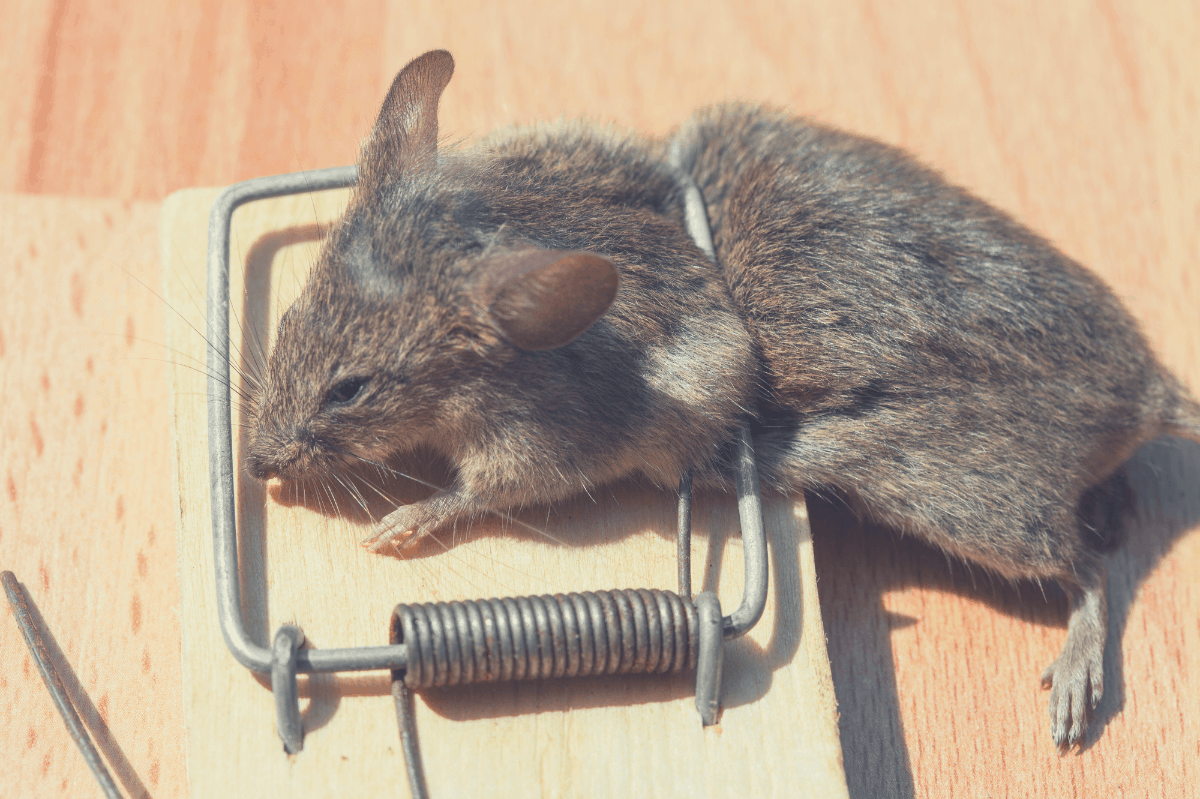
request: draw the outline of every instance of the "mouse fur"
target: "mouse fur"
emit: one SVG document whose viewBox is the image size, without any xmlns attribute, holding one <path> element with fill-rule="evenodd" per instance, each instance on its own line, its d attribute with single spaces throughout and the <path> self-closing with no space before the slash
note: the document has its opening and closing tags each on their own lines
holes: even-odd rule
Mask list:
<svg viewBox="0 0 1200 799">
<path fill-rule="evenodd" d="M 388 129 L 388 102 L 374 136 L 365 149 L 358 183 L 344 218 L 333 232 L 298 301 L 283 315 L 258 399 L 246 463 L 257 478 L 326 475 L 350 458 L 379 463 L 394 453 L 427 444 L 445 453 L 456 468 L 455 482 L 428 500 L 401 508 L 385 519 L 370 545 L 411 542 L 454 520 L 562 499 L 636 472 L 673 487 L 684 469 L 715 459 L 756 397 L 757 368 L 750 340 L 719 273 L 683 231 L 677 178 L 655 148 L 637 136 L 570 123 L 497 133 L 465 151 L 436 152 L 436 127 L 412 133 Z M 516 263 L 546 251 L 599 254 L 621 285 L 610 308 L 592 309 L 587 330 L 563 346 L 532 350 L 514 346 L 490 302 L 493 284 Z M 367 376 L 350 403 L 331 400 L 334 388 Z M 406 87 L 388 98 L 404 102 L 419 90 Z M 401 126 L 418 112 L 396 106 Z"/>
<path fill-rule="evenodd" d="M 375 463 L 422 445 L 442 450 L 457 469 L 453 483 L 429 498 L 389 513 L 366 543 L 405 545 L 458 520 L 559 500 L 633 474 L 670 488 L 691 468 L 699 485 L 726 485 L 728 445 L 742 420 L 752 422 L 761 479 L 769 490 L 838 492 L 869 518 L 1013 580 L 1057 580 L 1071 601 L 1067 642 L 1047 671 L 1052 737 L 1060 749 L 1082 743 L 1089 711 L 1102 695 L 1107 613 L 1103 546 L 1115 539 L 1127 490 L 1121 466 L 1137 447 L 1165 433 L 1198 439 L 1200 408 L 1158 361 L 1134 320 L 1104 283 L 1037 234 L 893 147 L 768 108 L 733 103 L 701 111 L 664 141 L 571 121 L 502 130 L 463 149 L 437 148 L 437 103 L 454 67 L 449 55 L 437 50 L 415 60 L 397 76 L 361 158 L 359 184 L 298 301 L 284 315 L 254 407 L 246 466 L 258 478 L 337 477 L 348 460 Z M 717 258 L 712 264 L 685 233 L 681 169 L 697 183 L 707 207 Z"/>
</svg>

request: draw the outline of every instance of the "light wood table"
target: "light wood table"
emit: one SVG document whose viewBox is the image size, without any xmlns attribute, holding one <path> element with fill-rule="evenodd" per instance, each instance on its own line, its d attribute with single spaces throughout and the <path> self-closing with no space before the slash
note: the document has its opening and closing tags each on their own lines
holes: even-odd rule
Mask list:
<svg viewBox="0 0 1200 799">
<path fill-rule="evenodd" d="M 409 58 L 436 45 L 449 48 L 459 64 L 443 105 L 443 132 L 469 138 L 500 125 L 568 113 L 663 133 L 698 105 L 730 97 L 764 100 L 902 145 L 1030 224 L 1102 275 L 1126 300 L 1169 366 L 1200 388 L 1200 148 L 1200 10 L 1186 2 L 1114 0 L 966 5 L 941 0 L 916 3 L 587 3 L 209 2 L 162 4 L 139 0 L 6 0 L 0 7 L 0 239 L 1 563 L 23 579 L 74 672 L 126 788 L 160 797 L 186 793 L 180 626 L 164 324 L 158 245 L 160 202 L 173 190 L 352 161 L 392 75 Z M 1111 564 L 1113 634 L 1098 734 L 1082 754 L 1060 758 L 1050 745 L 1039 675 L 1065 637 L 1065 604 L 1004 584 L 881 531 L 860 529 L 833 507 L 810 503 L 816 563 L 851 796 L 1187 795 L 1199 783 L 1200 621 L 1197 448 L 1181 444 L 1145 452 L 1138 465 L 1143 517 Z M 80 794 L 94 790 L 10 623 L 0 624 L 0 791 L 7 795 Z"/>
</svg>

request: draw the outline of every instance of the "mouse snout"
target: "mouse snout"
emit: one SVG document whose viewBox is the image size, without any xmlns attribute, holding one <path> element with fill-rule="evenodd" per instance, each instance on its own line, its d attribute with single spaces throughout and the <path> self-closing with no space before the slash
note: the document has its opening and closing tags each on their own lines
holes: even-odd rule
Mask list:
<svg viewBox="0 0 1200 799">
<path fill-rule="evenodd" d="M 262 481 L 265 481 L 279 476 L 279 472 L 276 466 L 259 457 L 252 454 L 247 458 L 246 465 L 247 471 L 255 478 Z"/>
</svg>

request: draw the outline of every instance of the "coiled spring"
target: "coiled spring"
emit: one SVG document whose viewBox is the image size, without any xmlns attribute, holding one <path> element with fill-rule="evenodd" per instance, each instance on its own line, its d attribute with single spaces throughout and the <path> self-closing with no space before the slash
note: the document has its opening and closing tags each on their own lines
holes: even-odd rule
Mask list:
<svg viewBox="0 0 1200 799">
<path fill-rule="evenodd" d="M 408 661 L 403 680 L 410 688 L 555 677 L 634 673 L 670 673 L 696 668 L 699 635 L 696 607 L 673 592 L 653 589 L 631 589 L 606 591 L 397 606 L 391 618 L 391 642 L 408 646 Z"/>
</svg>

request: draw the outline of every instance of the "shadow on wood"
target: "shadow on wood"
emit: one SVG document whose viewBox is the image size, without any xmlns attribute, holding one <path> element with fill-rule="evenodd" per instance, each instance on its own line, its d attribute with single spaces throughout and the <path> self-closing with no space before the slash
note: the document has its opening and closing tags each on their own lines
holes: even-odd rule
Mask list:
<svg viewBox="0 0 1200 799">
<path fill-rule="evenodd" d="M 920 620 L 888 611 L 883 600 L 886 593 L 912 588 L 958 595 L 987 604 L 991 609 L 1032 624 L 1065 629 L 1068 610 L 1065 594 L 1056 584 L 1047 583 L 1043 589 L 1029 582 L 1012 583 L 954 559 L 925 544 L 857 521 L 851 513 L 831 500 L 810 497 L 809 504 L 832 674 L 839 703 L 842 746 L 849 790 L 852 797 L 912 797 L 914 787 L 896 680 L 891 634 Z M 1125 687 L 1122 648 L 1128 614 L 1141 584 L 1181 537 L 1200 522 L 1200 444 L 1166 437 L 1141 448 L 1126 465 L 1136 500 L 1135 510 L 1126 521 L 1122 544 L 1108 555 L 1109 633 L 1104 657 L 1105 693 L 1092 717 L 1085 749 L 1102 742 L 1105 726 L 1125 708 Z M 1045 663 L 1029 663 L 1028 681 L 1035 684 Z M 984 686 L 980 690 L 1005 690 L 1004 686 Z"/>
</svg>

